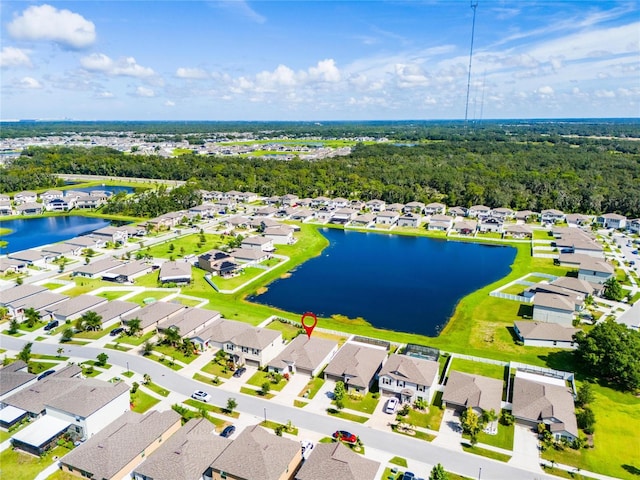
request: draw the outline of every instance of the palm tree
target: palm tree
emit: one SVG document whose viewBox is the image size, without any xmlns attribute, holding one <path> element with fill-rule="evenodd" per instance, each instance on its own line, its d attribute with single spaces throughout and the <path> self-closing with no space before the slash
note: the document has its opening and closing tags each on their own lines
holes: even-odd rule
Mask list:
<svg viewBox="0 0 640 480">
<path fill-rule="evenodd" d="M 174 348 L 179 343 L 181 339 L 180 333 L 178 327 L 171 327 L 164 330 L 164 342 L 168 344 Z"/>
<path fill-rule="evenodd" d="M 136 317 L 127 321 L 128 330 L 127 334 L 130 336 L 135 336 L 142 330 L 141 325 L 141 321 L 140 319 Z"/>
<path fill-rule="evenodd" d="M 36 323 L 40 321 L 41 317 L 40 313 L 36 310 L 34 308 L 30 307 L 24 311 L 24 314 L 26 318 L 26 323 L 28 328 L 33 328 L 33 327 Z"/>
<path fill-rule="evenodd" d="M 102 329 L 102 317 L 93 311 L 88 311 L 81 316 L 83 323 L 85 329 L 88 330 L 97 331 Z"/>
<path fill-rule="evenodd" d="M 148 385 L 150 382 L 151 384 L 151 378 L 149 374 L 145 373 L 143 376 L 143 384 Z"/>
</svg>

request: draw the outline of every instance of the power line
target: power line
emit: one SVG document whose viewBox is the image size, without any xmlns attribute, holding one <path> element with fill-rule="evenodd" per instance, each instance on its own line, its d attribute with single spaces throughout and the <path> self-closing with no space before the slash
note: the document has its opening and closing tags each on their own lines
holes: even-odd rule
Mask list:
<svg viewBox="0 0 640 480">
<path fill-rule="evenodd" d="M 469 100 L 470 90 L 471 72 L 473 51 L 474 39 L 475 27 L 476 11 L 478 4 L 478 0 L 472 0 L 470 5 L 473 11 L 473 15 L 472 28 L 470 49 L 469 60 L 468 74 L 467 89 L 466 97 L 465 118 L 465 128 L 468 120 L 468 114 Z"/>
</svg>

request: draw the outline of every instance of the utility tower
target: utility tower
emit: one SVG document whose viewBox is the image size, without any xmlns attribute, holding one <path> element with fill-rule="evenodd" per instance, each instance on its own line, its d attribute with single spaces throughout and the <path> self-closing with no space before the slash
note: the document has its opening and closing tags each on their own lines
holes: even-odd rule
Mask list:
<svg viewBox="0 0 640 480">
<path fill-rule="evenodd" d="M 468 118 L 469 99 L 470 93 L 470 88 L 471 74 L 473 51 L 475 28 L 476 11 L 478 4 L 478 0 L 471 0 L 470 5 L 473 11 L 472 29 L 471 36 L 470 50 L 469 59 L 468 76 L 466 97 L 465 118 L 465 127 L 466 129 Z"/>
</svg>

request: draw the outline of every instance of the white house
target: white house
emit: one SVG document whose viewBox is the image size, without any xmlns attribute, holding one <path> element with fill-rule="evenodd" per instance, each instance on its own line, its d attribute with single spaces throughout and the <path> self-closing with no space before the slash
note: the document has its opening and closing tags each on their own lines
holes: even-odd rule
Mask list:
<svg viewBox="0 0 640 480">
<path fill-rule="evenodd" d="M 379 374 L 378 383 L 380 392 L 384 395 L 395 395 L 403 402 L 413 402 L 420 398 L 430 404 L 437 386 L 439 367 L 438 362 L 405 355 L 391 354 Z"/>
<path fill-rule="evenodd" d="M 533 317 L 534 321 L 557 323 L 571 328 L 574 317 L 575 304 L 570 297 L 558 294 L 539 292 L 534 296 Z"/>
<path fill-rule="evenodd" d="M 604 214 L 597 217 L 596 222 L 604 228 L 620 229 L 624 229 L 627 223 L 627 219 L 625 216 L 613 213 L 607 213 L 609 214 Z"/>
</svg>

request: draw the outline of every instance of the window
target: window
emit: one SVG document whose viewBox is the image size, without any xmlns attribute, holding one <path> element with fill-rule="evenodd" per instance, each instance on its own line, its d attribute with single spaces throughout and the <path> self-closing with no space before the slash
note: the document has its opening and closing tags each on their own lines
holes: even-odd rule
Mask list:
<svg viewBox="0 0 640 480">
<path fill-rule="evenodd" d="M 242 351 L 243 353 L 247 353 L 249 352 L 249 348 L 247 347 L 242 347 Z"/>
<path fill-rule="evenodd" d="M 405 382 L 403 381 L 398 380 L 397 382 L 397 386 L 399 387 L 403 387 L 405 386 Z"/>
<path fill-rule="evenodd" d="M 387 385 L 391 385 L 392 382 L 390 378 L 386 377 L 383 377 L 382 382 L 383 380 L 383 384 Z"/>
<path fill-rule="evenodd" d="M 425 391 L 425 386 L 421 385 L 417 385 L 417 391 L 420 391 L 421 392 Z"/>
</svg>

